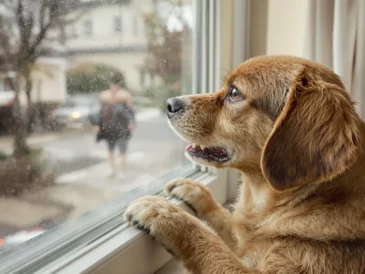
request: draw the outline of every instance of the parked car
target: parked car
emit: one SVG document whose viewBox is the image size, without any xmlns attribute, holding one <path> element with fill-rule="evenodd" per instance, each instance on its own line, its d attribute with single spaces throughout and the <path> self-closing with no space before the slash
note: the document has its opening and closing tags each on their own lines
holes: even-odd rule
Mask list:
<svg viewBox="0 0 365 274">
<path fill-rule="evenodd" d="M 82 127 L 97 123 L 97 118 L 100 111 L 100 103 L 97 96 L 87 95 L 75 95 L 70 97 L 54 111 L 53 111 L 51 115 L 56 124 L 62 127 Z"/>
</svg>

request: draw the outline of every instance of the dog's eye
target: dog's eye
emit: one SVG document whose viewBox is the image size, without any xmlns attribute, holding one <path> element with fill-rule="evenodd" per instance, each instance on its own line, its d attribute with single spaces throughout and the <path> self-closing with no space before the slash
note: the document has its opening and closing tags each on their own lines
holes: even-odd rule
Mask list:
<svg viewBox="0 0 365 274">
<path fill-rule="evenodd" d="M 228 93 L 228 97 L 230 101 L 234 102 L 242 100 L 243 98 L 242 94 L 236 89 L 238 88 L 232 87 L 231 87 Z"/>
</svg>

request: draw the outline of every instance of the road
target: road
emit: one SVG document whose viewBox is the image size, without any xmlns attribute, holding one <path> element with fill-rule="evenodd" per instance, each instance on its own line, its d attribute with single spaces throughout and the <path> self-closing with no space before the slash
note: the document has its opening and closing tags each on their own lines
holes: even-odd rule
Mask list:
<svg viewBox="0 0 365 274">
<path fill-rule="evenodd" d="M 26 193 L 21 197 L 0 199 L 0 207 L 5 208 L 12 208 L 8 215 L 3 213 L 0 217 L 0 238 L 15 232 L 36 226 L 49 228 L 67 219 L 75 218 L 109 200 L 139 185 L 145 184 L 172 168 L 176 168 L 191 165 L 184 155 L 184 148 L 186 144 L 178 138 L 168 126 L 166 117 L 161 114 L 144 116 L 139 120 L 130 142 L 127 155 L 127 171 L 125 180 L 110 179 L 106 178 L 110 171 L 107 162 L 107 147 L 105 142 L 95 143 L 95 132 L 85 131 L 69 134 L 62 134 L 45 138 L 36 138 L 32 145 L 43 148 L 47 156 L 47 166 L 55 170 L 57 177 L 55 185 L 47 189 L 30 193 Z"/>
</svg>

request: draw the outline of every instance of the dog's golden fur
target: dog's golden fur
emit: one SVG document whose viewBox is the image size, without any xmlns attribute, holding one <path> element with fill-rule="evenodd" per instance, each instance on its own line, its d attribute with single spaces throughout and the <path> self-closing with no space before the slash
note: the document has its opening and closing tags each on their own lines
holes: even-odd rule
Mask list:
<svg viewBox="0 0 365 274">
<path fill-rule="evenodd" d="M 194 208 L 200 221 L 162 198 L 154 197 L 144 197 L 137 200 L 127 209 L 125 216 L 132 224 L 147 231 L 178 258 L 191 273 L 328 273 L 332 274 L 353 273 L 365 273 L 365 126 L 354 110 L 353 104 L 340 79 L 328 68 L 300 58 L 280 56 L 267 57 L 257 57 L 246 62 L 229 74 L 222 89 L 212 94 L 196 95 L 182 97 L 185 103 L 184 112 L 171 119 L 171 124 L 180 136 L 193 143 L 208 146 L 225 147 L 232 157 L 225 163 L 208 162 L 199 158 L 193 158 L 196 162 L 213 165 L 219 168 L 232 167 L 242 172 L 243 180 L 241 193 L 232 215 L 213 200 L 209 191 L 197 182 L 185 179 L 176 179 L 167 185 L 165 191 L 185 201 Z M 232 86 L 236 87 L 244 99 L 237 102 L 228 102 L 226 96 Z"/>
</svg>

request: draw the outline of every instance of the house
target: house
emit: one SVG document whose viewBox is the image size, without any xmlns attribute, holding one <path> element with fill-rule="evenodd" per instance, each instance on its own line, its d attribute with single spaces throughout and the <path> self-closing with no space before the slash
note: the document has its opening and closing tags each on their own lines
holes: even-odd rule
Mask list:
<svg viewBox="0 0 365 274">
<path fill-rule="evenodd" d="M 132 91 L 139 91 L 145 87 L 150 86 L 152 79 L 143 69 L 147 55 L 147 36 L 143 17 L 145 13 L 153 12 L 155 7 L 153 0 L 95 0 L 93 1 L 85 1 L 80 7 L 81 12 L 78 20 L 67 28 L 68 36 L 72 38 L 66 40 L 65 48 L 66 46 L 68 65 L 70 69 L 83 63 L 103 64 L 111 66 L 122 72 L 125 77 L 127 85 Z"/>
</svg>

